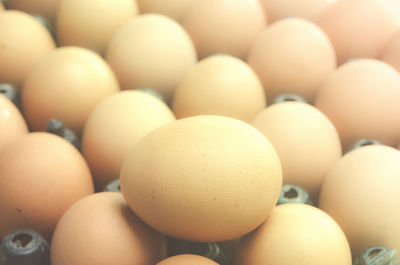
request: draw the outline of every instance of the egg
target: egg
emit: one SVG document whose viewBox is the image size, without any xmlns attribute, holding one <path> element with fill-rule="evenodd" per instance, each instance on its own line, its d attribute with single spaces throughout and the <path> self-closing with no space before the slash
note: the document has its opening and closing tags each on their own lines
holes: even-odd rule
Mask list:
<svg viewBox="0 0 400 265">
<path fill-rule="evenodd" d="M 32 16 L 22 12 L 13 10 L 7 10 L 0 13 L 0 26 L 1 30 L 0 39 L 0 83 L 11 83 L 18 91 L 26 76 L 32 69 L 34 65 L 40 58 L 48 53 L 55 48 L 55 43 L 47 29 Z"/>
<path fill-rule="evenodd" d="M 62 121 L 64 125 L 80 135 L 86 121 L 91 112 L 98 103 L 109 96 L 119 91 L 119 86 L 116 78 L 111 69 L 103 59 L 92 51 L 78 47 L 64 47 L 56 49 L 40 60 L 27 77 L 24 83 L 22 91 L 22 105 L 25 116 L 30 127 L 34 130 L 46 130 L 47 124 L 50 119 L 56 118 Z"/>
<path fill-rule="evenodd" d="M 350 244 L 354 257 L 358 256 L 366 247 L 380 245 L 396 249 L 400 254 L 400 228 L 398 225 L 400 218 L 398 207 L 400 200 L 400 196 L 398 189 L 400 182 L 399 176 L 400 172 L 400 151 L 394 148 L 382 145 L 369 145 L 353 150 L 342 157 L 334 166 L 327 176 L 324 183 L 321 191 L 320 204 L 320 208 L 325 211 L 335 219 L 345 232 Z"/>
<path fill-rule="evenodd" d="M 166 245 L 164 236 L 153 230 L 145 224 L 129 209 L 120 193 L 112 192 L 101 192 L 86 197 L 73 204 L 64 214 L 57 225 L 51 244 L 51 265 L 107 265 L 112 264 L 119 265 L 132 264 L 151 265 L 155 264 L 166 257 Z"/>
<path fill-rule="evenodd" d="M 136 0 L 139 6 L 140 11 L 142 14 L 149 13 L 155 13 L 164 15 L 169 17 L 179 22 L 186 13 L 194 1 L 195 0 L 167 0 L 169 1 L 161 0 Z"/>
<path fill-rule="evenodd" d="M 0 94 L 0 128 L 1 132 L 0 137 L 0 150 L 9 143 L 21 136 L 22 136 L 28 133 L 28 128 L 26 123 L 22 115 L 16 106 L 7 98 L 3 95 Z"/>
<path fill-rule="evenodd" d="M 361 138 L 370 138 L 375 139 L 385 144 L 394 146 L 398 144 L 400 133 L 400 110 L 397 103 L 400 102 L 400 77 L 398 72 L 391 66 L 383 62 L 373 59 L 355 59 L 338 67 L 326 81 L 319 92 L 314 105 L 329 117 L 337 129 L 343 146 L 346 150 L 352 143 Z"/>
<path fill-rule="evenodd" d="M 79 46 L 94 50 L 100 54 L 104 54 L 107 47 L 112 37 L 116 30 L 130 19 L 138 14 L 139 10 L 135 0 L 115 0 L 111 1 L 105 0 L 87 0 L 82 2 L 81 0 L 61 0 L 56 19 L 56 30 L 58 42 L 62 46 Z"/>
<path fill-rule="evenodd" d="M 349 244 L 344 233 L 337 223 L 327 214 L 315 207 L 303 204 L 284 204 L 276 207 L 271 213 L 270 217 L 257 230 L 242 238 L 238 248 L 238 254 L 234 265 L 262 265 L 266 264 L 283 265 L 332 265 L 336 264 L 347 265 L 352 265 L 352 259 Z"/>
<path fill-rule="evenodd" d="M 297 1 L 289 0 L 260 0 L 264 8 L 267 15 L 268 19 L 271 23 L 288 17 L 297 17 L 313 21 L 318 18 L 321 13 L 331 4 L 337 0 L 295 0 Z"/>
<path fill-rule="evenodd" d="M 19 228 L 29 228 L 37 231 L 48 240 L 49 240 L 60 217 L 73 203 L 93 192 L 93 184 L 90 171 L 84 159 L 74 146 L 58 136 L 43 132 L 34 132 L 22 136 L 2 148 L 0 152 L 0 184 L 1 188 L 0 197 L 0 238 Z"/>
<path fill-rule="evenodd" d="M 350 59 L 355 58 L 379 58 L 385 46 L 399 26 L 399 11 L 385 1 L 379 0 L 351 0 L 353 1 L 338 0 L 322 12 L 316 23 L 324 30 L 331 40 L 336 52 L 338 63 L 341 64 Z"/>
<path fill-rule="evenodd" d="M 245 121 L 249 121 L 266 106 L 266 96 L 262 84 L 252 69 L 243 61 L 232 56 L 226 55 L 213 55 L 200 61 L 185 74 L 175 92 L 172 104 L 172 108 L 176 116 L 180 118 L 203 114 L 222 115 L 233 117 Z"/>
<path fill-rule="evenodd" d="M 200 59 L 216 53 L 226 53 L 242 59 L 246 58 L 248 52 L 254 41 L 260 32 L 267 24 L 267 20 L 262 7 L 258 0 L 194 0 L 181 22 L 193 40 Z"/>
<path fill-rule="evenodd" d="M 189 254 L 183 254 L 181 255 L 173 256 L 166 259 L 165 259 L 155 265 L 194 265 L 192 264 L 201 265 L 217 265 L 219 264 L 207 258 L 201 256 Z"/>
<path fill-rule="evenodd" d="M 82 152 L 91 169 L 97 188 L 102 189 L 106 184 L 115 179 L 119 178 L 119 174 L 121 166 L 127 154 L 140 139 L 151 131 L 167 123 L 174 121 L 175 117 L 169 108 L 161 101 L 152 95 L 139 91 L 125 91 L 114 94 L 97 105 L 89 117 L 85 125 L 82 137 Z"/>
<path fill-rule="evenodd" d="M 7 3 L 9 8 L 19 10 L 27 13 L 40 15 L 50 20 L 51 21 L 53 21 L 56 15 L 61 0 L 6 0 Z"/>
<path fill-rule="evenodd" d="M 0 2 L 0 11 L 3 11 L 5 8 L 3 2 Z"/>
<path fill-rule="evenodd" d="M 266 92 L 267 98 L 272 99 L 282 93 L 294 93 L 300 95 L 309 102 L 312 103 L 322 84 L 336 67 L 336 59 L 333 47 L 325 33 L 317 26 L 311 22 L 298 18 L 286 18 L 272 24 L 261 32 L 251 49 L 248 56 L 247 61 L 261 80 Z"/>
<path fill-rule="evenodd" d="M 145 14 L 132 19 L 119 29 L 113 37 L 109 45 L 106 55 L 107 61 L 110 65 L 115 73 L 118 79 L 122 89 L 150 88 L 157 91 L 169 102 L 173 95 L 175 89 L 185 72 L 190 67 L 194 65 L 197 59 L 196 52 L 192 41 L 184 29 L 175 21 L 165 16 L 156 14 Z"/>
<path fill-rule="evenodd" d="M 317 201 L 320 188 L 326 175 L 334 164 L 339 160 L 342 154 L 341 144 L 339 136 L 333 124 L 323 113 L 313 106 L 299 102 L 282 102 L 271 106 L 265 109 L 256 116 L 251 124 L 265 135 L 270 140 L 278 154 L 282 165 L 283 175 L 283 183 L 297 185 L 305 189 L 309 194 L 313 201 Z"/>
<path fill-rule="evenodd" d="M 186 240 L 204 242 L 224 241 L 239 237 L 253 230 L 264 221 L 275 206 L 278 199 L 282 183 L 282 170 L 278 156 L 270 142 L 257 130 L 246 123 L 236 119 L 222 116 L 201 115 L 182 119 L 156 129 L 142 138 L 127 156 L 123 163 L 120 174 L 121 190 L 129 206 L 142 220 L 155 229 L 167 235 Z"/>
<path fill-rule="evenodd" d="M 388 43 L 385 48 L 380 58 L 382 61 L 387 63 L 393 67 L 398 71 L 400 71 L 400 47 L 399 49 L 400 43 L 400 31 L 399 29 L 396 33 Z"/>
</svg>

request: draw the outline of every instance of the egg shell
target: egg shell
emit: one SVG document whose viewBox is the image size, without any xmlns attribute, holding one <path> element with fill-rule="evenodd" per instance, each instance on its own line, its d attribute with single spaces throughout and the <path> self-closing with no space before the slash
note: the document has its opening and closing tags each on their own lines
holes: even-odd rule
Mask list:
<svg viewBox="0 0 400 265">
<path fill-rule="evenodd" d="M 36 132 L 22 136 L 5 146 L 0 152 L 0 182 L 1 186 L 0 199 L 0 238 L 20 228 L 27 228 L 34 229 L 49 241 L 59 219 L 66 209 L 76 201 L 92 193 L 94 189 L 90 171 L 84 159 L 75 147 L 65 140 L 58 136 L 43 132 Z"/>
<path fill-rule="evenodd" d="M 78 47 L 63 47 L 54 50 L 44 57 L 39 62 L 29 74 L 26 79 L 22 91 L 22 105 L 25 116 L 29 125 L 32 130 L 46 130 L 48 120 L 55 118 L 61 120 L 67 128 L 72 130 L 79 136 L 88 117 L 97 104 L 109 96 L 119 91 L 119 88 L 117 80 L 111 69 L 103 59 L 98 55 L 90 50 Z"/>
<path fill-rule="evenodd" d="M 297 18 L 287 18 L 276 22 L 270 25 L 262 31 L 254 43 L 249 53 L 247 60 L 248 64 L 252 67 L 262 82 L 268 99 L 271 100 L 280 94 L 285 93 L 294 93 L 300 95 L 309 102 L 312 103 L 322 84 L 336 67 L 336 59 L 334 49 L 325 33 L 317 26 L 313 23 L 303 19 Z"/>
<path fill-rule="evenodd" d="M 115 73 L 118 79 L 122 89 L 150 88 L 159 92 L 169 102 L 173 95 L 175 89 L 186 70 L 193 65 L 194 65 L 197 59 L 196 52 L 192 41 L 184 29 L 175 21 L 165 16 L 156 14 L 145 14 L 132 19 L 122 26 L 114 35 L 109 45 L 106 55 L 107 61 L 110 65 Z"/>
<path fill-rule="evenodd" d="M 112 192 L 101 192 L 86 197 L 73 204 L 64 214 L 57 225 L 51 245 L 51 265 L 107 265 L 111 264 L 120 265 L 131 264 L 152 265 L 166 257 L 166 246 L 165 237 L 147 226 L 129 209 L 120 193 Z"/>
<path fill-rule="evenodd" d="M 400 182 L 400 151 L 394 148 L 382 145 L 371 145 L 358 148 L 344 155 L 334 166 L 327 176 L 321 190 L 320 204 L 320 208 L 325 211 L 335 219 L 345 232 L 350 244 L 354 257 L 359 256 L 364 249 L 370 246 L 382 245 L 396 250 L 400 254 L 400 228 L 398 225 L 400 221 L 400 217 L 398 209 L 400 202 L 400 196 L 398 189 Z"/>
<path fill-rule="evenodd" d="M 352 259 L 349 244 L 343 232 L 337 223 L 327 214 L 315 207 L 303 204 L 284 204 L 276 207 L 271 213 L 270 217 L 256 230 L 243 238 L 238 248 L 238 255 L 234 264 L 237 265 L 290 265 L 294 264 L 299 265 L 332 265 L 336 264 L 347 265 L 352 265 Z"/>
<path fill-rule="evenodd" d="M 398 144 L 400 133 L 400 108 L 397 106 L 400 101 L 400 75 L 394 68 L 383 62 L 373 59 L 355 59 L 342 65 L 334 71 L 321 88 L 315 102 L 315 106 L 319 109 L 333 122 L 340 136 L 344 150 L 360 138 L 370 138 L 375 139 L 385 144 L 394 146 Z"/>
<path fill-rule="evenodd" d="M 400 71 L 400 31 L 399 29 L 396 33 L 388 43 L 385 48 L 380 58 L 382 61 L 387 63 L 393 67 L 398 71 Z"/>
<path fill-rule="evenodd" d="M 22 12 L 14 10 L 6 10 L 0 13 L 0 26 L 1 30 L 0 39 L 0 83 L 11 83 L 18 91 L 26 76 L 32 69 L 34 65 L 40 58 L 48 53 L 55 48 L 55 43 L 50 34 L 45 27 L 32 16 Z"/>
<path fill-rule="evenodd" d="M 200 59 L 216 53 L 226 53 L 242 59 L 246 58 L 248 52 L 258 34 L 267 25 L 267 18 L 266 18 L 259 0 L 195 0 L 183 18 L 181 22 L 183 26 L 192 38 Z"/>
<path fill-rule="evenodd" d="M 1 1 L 0 3 L 0 11 L 3 11 L 5 8 L 3 3 Z"/>
<path fill-rule="evenodd" d="M 1 130 L 0 139 L 0 150 L 9 143 L 19 137 L 28 133 L 28 128 L 26 123 L 22 115 L 16 106 L 7 98 L 3 95 L 0 94 L 0 132 Z"/>
<path fill-rule="evenodd" d="M 339 136 L 333 124 L 323 113 L 313 106 L 299 102 L 284 102 L 270 106 L 265 109 L 255 117 L 251 124 L 259 130 L 270 140 L 278 154 L 282 165 L 283 175 L 283 183 L 297 185 L 305 189 L 309 194 L 313 201 L 317 201 L 320 188 L 326 175 L 334 164 L 339 160 L 342 154 L 341 144 Z"/>
<path fill-rule="evenodd" d="M 94 50 L 100 54 L 104 54 L 107 47 L 112 37 L 116 30 L 130 19 L 139 13 L 138 7 L 135 0 L 88 0 L 84 1 L 78 0 L 61 0 L 57 13 L 56 28 L 58 42 L 60 46 L 79 46 Z"/>
<path fill-rule="evenodd" d="M 152 13 L 161 14 L 169 17 L 179 22 L 186 13 L 194 1 L 195 0 L 167 0 L 169 1 L 161 0 L 136 0 L 139 6 L 141 14 Z"/>
<path fill-rule="evenodd" d="M 183 255 L 178 255 L 170 257 L 156 264 L 157 265 L 194 265 L 192 264 L 201 265 L 217 265 L 219 264 L 205 257 L 199 256 L 200 255 L 186 254 L 181 254 Z"/>
<path fill-rule="evenodd" d="M 28 13 L 33 14 L 37 14 L 43 16 L 51 21 L 55 18 L 57 11 L 58 8 L 61 1 L 62 0 L 7 0 L 7 2 L 9 9 L 14 9 L 22 11 Z"/>
<path fill-rule="evenodd" d="M 97 188 L 101 189 L 108 183 L 114 179 L 119 178 L 120 168 L 127 154 L 141 138 L 153 130 L 163 125 L 175 120 L 173 113 L 162 101 L 153 96 L 141 91 L 122 91 L 109 97 L 97 105 L 86 122 L 82 137 L 82 152 L 91 169 Z"/>
<path fill-rule="evenodd" d="M 175 92 L 172 107 L 175 114 L 178 118 L 207 114 L 228 116 L 245 121 L 249 121 L 266 106 L 266 98 L 264 90 L 260 81 L 252 69 L 243 61 L 232 56 L 226 55 L 213 55 L 200 61 L 185 74 Z"/>
<path fill-rule="evenodd" d="M 229 117 L 205 115 L 185 118 L 163 126 L 146 135 L 136 144 L 123 163 L 120 176 L 122 192 L 132 210 L 151 227 L 167 235 L 185 240 L 207 242 L 230 240 L 246 234 L 265 221 L 278 199 L 282 183 L 282 172 L 280 162 L 275 150 L 267 139 L 257 130 L 246 123 Z"/>
</svg>

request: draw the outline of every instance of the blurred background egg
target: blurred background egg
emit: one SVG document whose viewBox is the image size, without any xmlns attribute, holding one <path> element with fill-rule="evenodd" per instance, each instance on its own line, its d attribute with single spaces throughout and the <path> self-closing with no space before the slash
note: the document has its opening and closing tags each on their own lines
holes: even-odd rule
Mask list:
<svg viewBox="0 0 400 265">
<path fill-rule="evenodd" d="M 56 15 L 59 4 L 62 0 L 6 0 L 8 5 L 9 9 L 14 9 L 22 11 L 31 14 L 35 14 L 40 15 L 44 17 L 50 21 L 53 22 Z"/>
<path fill-rule="evenodd" d="M 282 165 L 283 175 L 283 183 L 297 185 L 305 189 L 309 194 L 313 201 L 317 201 L 320 188 L 326 175 L 334 164 L 338 161 L 342 154 L 341 143 L 337 132 L 331 121 L 321 112 L 316 108 L 310 105 L 299 102 L 282 102 L 268 107 L 256 116 L 252 122 L 252 125 L 262 132 L 271 142 L 278 154 Z"/>
<path fill-rule="evenodd" d="M 122 192 L 129 206 L 142 220 L 155 229 L 167 235 L 181 239 L 193 241 L 210 242 L 230 240 L 248 233 L 265 221 L 278 199 L 282 183 L 282 172 L 278 155 L 269 141 L 257 130 L 246 123 L 236 119 L 222 116 L 203 115 L 178 120 L 156 129 L 142 138 L 127 156 L 121 168 L 120 183 Z"/>
<path fill-rule="evenodd" d="M 337 0 L 334 0 L 278 0 L 260 0 L 263 6 L 269 22 L 271 23 L 287 17 L 296 17 L 305 19 L 313 21 L 331 4 Z"/>
<path fill-rule="evenodd" d="M 22 12 L 13 10 L 0 11 L 0 83 L 11 83 L 18 91 L 27 75 L 30 72 L 34 65 L 40 58 L 48 53 L 55 48 L 55 43 L 47 29 L 32 16 Z"/>
<path fill-rule="evenodd" d="M 334 50 L 329 40 L 323 31 L 313 23 L 303 19 L 297 18 L 288 18 L 275 22 L 264 29 L 255 42 L 250 51 L 247 60 L 248 64 L 252 67 L 262 81 L 268 99 L 270 100 L 282 93 L 294 93 L 301 96 L 311 103 L 313 100 L 321 85 L 336 67 L 336 60 Z"/>
<path fill-rule="evenodd" d="M 248 52 L 258 34 L 265 26 L 267 22 L 264 12 L 259 0 L 194 0 L 193 3 L 182 20 L 182 24 L 192 38 L 200 59 L 216 53 L 226 53 L 242 59 L 246 58 Z"/>
<path fill-rule="evenodd" d="M 396 250 L 400 254 L 400 215 L 398 209 L 400 202 L 400 195 L 399 191 L 400 181 L 400 151 L 394 148 L 382 145 L 371 145 L 358 148 L 344 155 L 334 166 L 327 176 L 323 185 L 320 198 L 320 208 L 333 217 L 338 223 L 346 234 L 350 244 L 354 257 L 358 256 L 366 247 L 379 245 L 389 247 Z"/>
<path fill-rule="evenodd" d="M 131 18 L 137 15 L 139 11 L 136 0 L 88 0 L 84 1 L 78 0 L 61 0 L 57 14 L 56 25 L 56 32 L 59 45 L 64 46 L 72 46 L 74 45 L 91 49 L 103 55 L 114 33 L 117 29 Z"/>
<path fill-rule="evenodd" d="M 157 91 L 169 102 L 173 95 L 175 89 L 185 72 L 190 67 L 195 64 L 197 59 L 195 49 L 192 41 L 189 36 L 181 26 L 175 21 L 165 16 L 156 14 L 145 14 L 132 19 L 119 29 L 112 39 L 107 51 L 106 58 L 116 75 L 118 79 L 122 89 L 150 88 Z"/>
<path fill-rule="evenodd" d="M 195 265 L 193 264 L 200 265 L 217 265 L 219 264 L 207 258 L 198 255 L 186 254 L 180 254 L 182 255 L 178 255 L 170 257 L 156 264 L 157 265 Z"/>
<path fill-rule="evenodd" d="M 136 264 L 147 265 L 154 265 L 159 261 L 166 257 L 166 244 L 164 236 L 153 230 L 145 224 L 129 209 L 120 193 L 110 192 L 101 192 L 86 197 L 73 204 L 64 214 L 57 225 L 51 245 L 51 265 L 107 265 L 111 264 L 116 265 Z"/>
<path fill-rule="evenodd" d="M 345 265 L 352 265 L 352 259 L 349 244 L 344 233 L 337 223 L 327 214 L 315 207 L 303 204 L 284 204 L 276 207 L 271 213 L 270 217 L 256 230 L 243 238 L 238 247 L 238 253 L 235 265 L 262 265 L 266 264 L 281 265 L 322 265 L 334 265 L 338 264 Z"/>
<path fill-rule="evenodd" d="M 161 0 L 136 0 L 139 6 L 140 12 L 143 14 L 148 13 L 152 13 L 161 14 L 169 17 L 179 22 L 186 13 L 194 1 L 195 0 L 167 0 L 169 1 Z"/>
<path fill-rule="evenodd" d="M 398 30 L 393 36 L 392 38 L 387 44 L 380 58 L 382 61 L 387 63 L 393 67 L 398 71 L 400 71 L 400 30 Z"/>
<path fill-rule="evenodd" d="M 0 185 L 1 189 L 0 196 L 0 238 L 19 228 L 28 228 L 36 230 L 44 237 L 49 240 L 61 215 L 76 201 L 92 193 L 94 189 L 90 171 L 83 157 L 74 146 L 58 136 L 43 132 L 36 132 L 19 137 L 1 149 L 0 154 Z"/>
<path fill-rule="evenodd" d="M 3 2 L 0 1 L 0 11 L 3 11 L 5 8 Z"/>
<path fill-rule="evenodd" d="M 28 128 L 26 123 L 22 115 L 17 107 L 7 98 L 3 95 L 0 94 L 0 132 L 1 130 L 0 137 L 0 150 L 10 142 L 19 137 L 28 133 Z"/>
<path fill-rule="evenodd" d="M 206 114 L 223 115 L 233 117 L 245 121 L 249 121 L 266 106 L 266 98 L 264 90 L 260 81 L 252 69 L 244 61 L 228 55 L 213 55 L 200 61 L 184 75 L 176 91 L 173 99 L 172 108 L 177 118 Z"/>
<path fill-rule="evenodd" d="M 400 98 L 400 75 L 394 68 L 383 62 L 373 59 L 354 59 L 336 69 L 322 87 L 315 101 L 315 106 L 323 112 L 333 123 L 338 131 L 344 150 L 359 138 L 370 138 L 375 139 L 385 144 L 394 146 L 398 143 L 400 135 L 400 110 L 399 106 Z"/>
<path fill-rule="evenodd" d="M 399 27 L 400 15 L 399 10 L 394 8 L 388 1 L 378 0 L 338 0 L 322 12 L 316 23 L 324 30 L 332 42 L 336 52 L 338 63 L 341 64 L 349 59 L 356 58 L 379 58 L 386 44 Z"/>
<path fill-rule="evenodd" d="M 55 118 L 60 120 L 64 123 L 65 127 L 69 128 L 79 135 L 80 134 L 87 119 L 91 112 L 98 103 L 109 96 L 119 91 L 118 82 L 111 69 L 101 57 L 89 50 L 77 47 L 62 47 L 53 51 L 43 58 L 33 69 L 27 77 L 22 90 L 22 103 L 24 114 L 31 129 L 35 130 L 45 130 L 49 119 Z"/>
<path fill-rule="evenodd" d="M 109 182 L 118 178 L 121 166 L 127 154 L 140 139 L 142 137 L 151 131 L 167 123 L 174 121 L 175 117 L 169 108 L 162 101 L 151 95 L 141 91 L 124 91 L 115 94 L 102 101 L 94 110 L 86 122 L 82 137 L 82 152 L 91 169 L 97 189 L 102 189 Z"/>
</svg>

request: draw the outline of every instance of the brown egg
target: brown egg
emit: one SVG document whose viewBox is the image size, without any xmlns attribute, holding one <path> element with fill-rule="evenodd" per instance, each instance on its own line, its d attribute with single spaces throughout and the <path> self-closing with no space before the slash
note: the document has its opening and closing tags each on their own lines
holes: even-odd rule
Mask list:
<svg viewBox="0 0 400 265">
<path fill-rule="evenodd" d="M 271 23 L 284 18 L 291 17 L 297 17 L 313 21 L 331 4 L 337 0 L 295 0 L 297 1 L 289 0 L 260 0 L 264 8 L 267 15 L 268 19 Z"/>
<path fill-rule="evenodd" d="M 141 13 L 152 13 L 161 14 L 169 17 L 179 22 L 186 13 L 194 1 L 195 0 L 167 0 L 169 1 L 161 0 L 136 0 L 138 4 Z"/>
<path fill-rule="evenodd" d="M 0 2 L 0 11 L 3 11 L 5 8 L 3 2 Z"/>
<path fill-rule="evenodd" d="M 204 114 L 223 115 L 233 117 L 245 121 L 249 121 L 266 106 L 266 98 L 264 90 L 260 81 L 252 69 L 244 61 L 228 55 L 213 55 L 199 62 L 185 74 L 176 90 L 172 104 L 172 108 L 177 118 L 181 118 L 191 116 Z"/>
<path fill-rule="evenodd" d="M 136 0 L 88 0 L 84 1 L 78 0 L 61 0 L 57 15 L 56 24 L 56 31 L 59 44 L 62 46 L 74 45 L 91 49 L 103 55 L 113 35 L 117 29 L 131 18 L 137 15 L 139 11 L 137 5 Z"/>
<path fill-rule="evenodd" d="M 345 265 L 352 265 L 352 259 L 349 244 L 343 232 L 337 223 L 327 214 L 315 207 L 303 204 L 284 204 L 276 207 L 271 213 L 270 217 L 256 230 L 243 238 L 238 248 L 238 254 L 235 265 L 262 265 L 266 264 L 281 265 L 334 265 L 338 264 Z"/>
<path fill-rule="evenodd" d="M 222 116 L 209 116 L 205 115 L 185 118 L 163 126 L 146 135 L 136 144 L 123 163 L 120 178 L 122 192 L 132 210 L 149 225 L 159 231 L 170 236 L 191 241 L 224 241 L 239 237 L 253 230 L 266 219 L 278 200 L 282 182 L 282 172 L 280 162 L 275 150 L 267 139 L 257 130 L 246 123 L 239 120 Z"/>
<path fill-rule="evenodd" d="M 19 90 L 20 86 L 29 72 L 30 72 L 37 60 L 55 48 L 55 43 L 47 29 L 33 17 L 20 11 L 8 10 L 6 11 L 0 12 L 0 26 L 1 30 L 0 39 L 0 83 L 11 83 Z"/>
<path fill-rule="evenodd" d="M 267 20 L 262 7 L 258 0 L 195 0 L 182 20 L 182 24 L 193 40 L 200 59 L 215 53 L 226 53 L 242 59 L 246 58 L 247 54 L 255 39 L 266 24 Z"/>
<path fill-rule="evenodd" d="M 37 231 L 48 240 L 49 240 L 60 217 L 68 207 L 81 198 L 93 193 L 93 184 L 89 169 L 83 157 L 75 147 L 60 137 L 52 134 L 41 132 L 35 132 L 20 137 L 2 148 L 0 152 L 0 185 L 1 189 L 0 196 L 0 238 L 19 228 L 29 228 Z"/>
<path fill-rule="evenodd" d="M 51 21 L 53 21 L 56 15 L 58 6 L 61 1 L 62 0 L 6 0 L 9 8 L 11 9 L 15 9 L 23 11 L 27 13 L 33 14 L 37 14 L 43 16 Z"/>
<path fill-rule="evenodd" d="M 0 94 L 0 132 L 1 130 L 0 137 L 0 150 L 10 142 L 18 138 L 19 137 L 28 133 L 28 129 L 25 121 L 22 115 L 16 106 L 8 99 L 4 96 Z"/>
<path fill-rule="evenodd" d="M 28 75 L 24 84 L 22 92 L 22 103 L 25 116 L 31 129 L 36 130 L 45 130 L 49 119 L 56 118 L 61 120 L 65 126 L 73 130 L 75 133 L 80 134 L 87 119 L 91 112 L 98 103 L 107 97 L 119 91 L 119 87 L 116 79 L 111 69 L 102 58 L 93 52 L 84 48 L 72 47 L 65 47 L 56 49 L 43 58 Z"/>
<path fill-rule="evenodd" d="M 317 24 L 326 32 L 335 48 L 338 62 L 340 64 L 344 63 L 346 60 L 354 58 L 378 58 L 382 52 L 386 44 L 395 32 L 399 25 L 399 11 L 395 10 L 392 5 L 388 4 L 387 1 L 377 0 L 354 0 L 350 1 L 342 0 L 338 0 L 327 8 L 320 16 L 317 20 Z"/>
<path fill-rule="evenodd" d="M 267 97 L 270 100 L 282 93 L 295 93 L 305 98 L 308 102 L 312 102 L 321 85 L 336 67 L 336 62 L 334 50 L 329 40 L 322 30 L 311 22 L 298 18 L 289 18 L 278 21 L 272 24 L 263 31 L 255 42 L 248 56 L 247 61 L 257 74 L 261 80 L 266 91 Z"/>
<path fill-rule="evenodd" d="M 400 75 L 396 70 L 386 63 L 373 59 L 360 59 L 353 60 L 341 66 L 330 76 L 321 89 L 315 102 L 316 107 L 326 114 L 336 127 L 340 136 L 344 149 L 347 149 L 352 143 L 361 138 L 370 138 L 375 139 L 385 144 L 396 146 L 398 142 L 400 134 L 400 109 L 398 105 L 400 101 Z"/>
<path fill-rule="evenodd" d="M 102 192 L 85 197 L 71 206 L 62 217 L 56 227 L 51 245 L 51 264 L 54 265 L 122 265 L 129 264 L 152 265 L 166 257 L 166 245 L 164 236 L 153 230 L 145 224 L 129 209 L 120 193 L 112 192 Z"/>
<path fill-rule="evenodd" d="M 146 14 L 132 19 L 119 29 L 114 36 L 108 48 L 106 56 L 108 62 L 116 74 L 122 89 L 132 89 L 145 87 L 154 89 L 161 93 L 167 101 L 171 100 L 175 89 L 186 70 L 196 63 L 196 52 L 192 41 L 189 36 L 179 24 L 170 18 L 161 15 L 153 14 Z"/>
<path fill-rule="evenodd" d="M 200 265 L 218 265 L 218 263 L 214 262 L 214 261 L 204 257 L 196 255 L 188 254 L 181 254 L 183 255 L 179 255 L 167 258 L 160 262 L 155 265 L 195 265 L 193 264 Z"/>
<path fill-rule="evenodd" d="M 342 154 L 341 143 L 337 132 L 331 121 L 321 112 L 313 106 L 299 102 L 282 102 L 284 103 L 275 104 L 267 108 L 257 115 L 251 124 L 262 132 L 271 142 L 275 148 L 281 161 L 283 173 L 283 183 L 297 185 L 305 189 L 309 194 L 313 201 L 317 201 L 320 188 L 326 175 L 334 164 L 338 161 Z"/>
<path fill-rule="evenodd" d="M 400 254 L 400 226 L 399 228 L 400 217 L 398 207 L 400 203 L 400 194 L 398 190 L 400 183 L 400 151 L 394 148 L 382 145 L 371 145 L 356 149 L 348 153 L 340 160 L 335 165 L 327 176 L 324 183 L 321 191 L 320 204 L 320 208 L 328 213 L 335 219 L 345 232 L 350 244 L 354 257 L 358 256 L 362 250 L 369 246 L 380 245 L 396 249 Z"/>
<path fill-rule="evenodd" d="M 98 105 L 91 114 L 87 121 L 83 132 L 82 141 L 82 152 L 90 167 L 97 187 L 101 189 L 108 183 L 114 179 L 119 178 L 120 168 L 127 154 L 132 148 L 142 137 L 160 126 L 175 120 L 173 113 L 162 101 L 151 95 L 140 91 L 124 91 L 113 95 L 106 99 Z"/>
<path fill-rule="evenodd" d="M 399 29 L 396 33 L 388 43 L 384 50 L 380 59 L 393 67 L 398 71 L 400 71 L 400 31 Z"/>
</svg>

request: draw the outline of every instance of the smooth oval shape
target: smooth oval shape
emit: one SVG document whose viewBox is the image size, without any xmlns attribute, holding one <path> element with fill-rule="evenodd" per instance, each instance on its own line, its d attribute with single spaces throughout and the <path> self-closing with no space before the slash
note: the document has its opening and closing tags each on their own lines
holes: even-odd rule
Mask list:
<svg viewBox="0 0 400 265">
<path fill-rule="evenodd" d="M 120 178 L 122 192 L 132 210 L 143 220 L 153 228 L 170 236 L 192 241 L 212 242 L 234 239 L 251 231 L 263 222 L 275 206 L 278 199 L 282 183 L 282 172 L 280 162 L 275 150 L 270 143 L 258 130 L 239 120 L 222 116 L 208 116 L 204 115 L 181 119 L 157 129 L 145 136 L 136 144 L 123 163 Z"/>
<path fill-rule="evenodd" d="M 271 213 L 270 217 L 256 230 L 248 235 L 243 237 L 238 247 L 238 254 L 235 265 L 294 265 L 335 265 L 339 264 L 344 265 L 352 265 L 352 259 L 349 244 L 344 233 L 336 222 L 327 214 L 315 207 L 303 204 L 284 204 L 276 207 Z"/>
<path fill-rule="evenodd" d="M 164 15 L 169 17 L 179 22 L 183 18 L 194 1 L 195 0 L 167 0 L 169 1 L 161 0 L 136 0 L 139 6 L 141 14 L 150 13 L 154 13 Z"/>
<path fill-rule="evenodd" d="M 387 63 L 393 67 L 398 71 L 400 71 L 400 31 L 399 29 L 396 33 L 388 43 L 383 52 L 380 58 L 383 62 Z"/>
<path fill-rule="evenodd" d="M 183 255 L 178 255 L 170 257 L 156 264 L 157 265 L 194 265 L 192 264 L 201 265 L 217 265 L 219 264 L 205 257 L 199 256 L 200 255 L 186 254 L 181 254 Z"/>
</svg>

